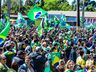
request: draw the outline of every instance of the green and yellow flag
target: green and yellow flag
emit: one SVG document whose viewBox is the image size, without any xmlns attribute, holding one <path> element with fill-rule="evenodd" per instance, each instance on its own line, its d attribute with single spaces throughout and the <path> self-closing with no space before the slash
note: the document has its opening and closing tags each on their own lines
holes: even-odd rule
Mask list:
<svg viewBox="0 0 96 72">
<path fill-rule="evenodd" d="M 60 60 L 61 59 L 57 56 L 55 56 L 53 61 L 52 64 L 53 65 L 59 62 Z"/>
<path fill-rule="evenodd" d="M 52 65 L 53 65 L 59 62 L 60 60 L 60 52 L 52 52 Z"/>
<path fill-rule="evenodd" d="M 10 30 L 10 22 L 7 21 L 6 26 L 1 32 L 0 35 L 0 39 L 1 39 L 5 40 Z"/>
<path fill-rule="evenodd" d="M 32 20 L 35 20 L 46 14 L 47 14 L 47 12 L 41 8 L 35 5 L 28 13 L 28 18 Z"/>
<path fill-rule="evenodd" d="M 44 24 L 44 19 L 42 19 L 40 24 L 37 28 L 36 30 L 38 34 L 39 38 L 40 36 L 41 38 L 43 29 L 42 26 L 43 22 Z"/>
<path fill-rule="evenodd" d="M 5 24 L 5 25 L 4 29 L 1 30 L 0 35 L 0 45 L 1 47 L 4 42 L 10 30 L 10 23 L 9 18 L 6 14 L 5 16 L 5 21 L 6 19 Z M 1 23 L 2 25 L 2 22 Z"/>
</svg>

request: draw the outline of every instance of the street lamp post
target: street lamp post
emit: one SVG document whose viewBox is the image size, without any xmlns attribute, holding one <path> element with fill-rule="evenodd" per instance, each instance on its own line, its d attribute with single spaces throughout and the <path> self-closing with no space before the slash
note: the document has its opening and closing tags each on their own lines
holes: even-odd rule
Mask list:
<svg viewBox="0 0 96 72">
<path fill-rule="evenodd" d="M 2 13 L 1 4 L 1 0 L 0 1 L 0 20 L 1 18 L 1 11 Z"/>
<path fill-rule="evenodd" d="M 84 14 L 84 9 L 85 7 L 84 0 L 83 0 L 83 4 L 82 13 L 82 26 L 84 29 L 84 19 L 85 21 Z"/>
<path fill-rule="evenodd" d="M 80 27 L 80 12 L 79 8 L 80 4 L 78 3 L 81 1 L 77 0 L 77 25 L 76 23 L 77 27 L 77 30 L 79 25 Z"/>
</svg>

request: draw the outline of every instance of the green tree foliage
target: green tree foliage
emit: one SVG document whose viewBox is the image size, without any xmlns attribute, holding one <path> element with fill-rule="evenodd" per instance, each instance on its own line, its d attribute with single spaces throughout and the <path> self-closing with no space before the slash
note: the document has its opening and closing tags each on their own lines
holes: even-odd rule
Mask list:
<svg viewBox="0 0 96 72">
<path fill-rule="evenodd" d="M 62 10 L 63 11 L 72 10 L 72 6 L 70 5 L 69 4 L 66 0 L 46 0 L 45 5 L 42 7 L 46 10 Z"/>
<path fill-rule="evenodd" d="M 96 2 L 94 1 L 90 1 L 92 2 L 89 2 L 86 8 L 86 11 L 96 11 Z"/>
<path fill-rule="evenodd" d="M 85 9 L 85 11 L 96 11 L 96 2 L 94 1 L 88 0 L 84 0 Z M 72 10 L 76 10 L 76 3 L 77 5 L 76 0 L 74 0 L 72 3 Z M 80 8 L 82 11 L 83 1 L 83 0 L 81 0 L 80 3 Z"/>
<path fill-rule="evenodd" d="M 76 11 L 76 0 L 73 0 L 72 5 L 72 10 Z"/>
<path fill-rule="evenodd" d="M 69 4 L 67 0 L 37 0 L 40 1 L 36 3 L 37 5 L 48 11 L 53 10 L 55 10 L 68 11 L 75 10 L 76 12 L 76 7 L 77 5 L 76 0 L 73 1 L 71 6 L 70 4 Z M 33 7 L 36 0 L 26 0 L 26 2 L 24 6 L 23 6 L 21 2 L 24 0 L 19 1 L 21 0 L 11 0 L 11 4 L 10 2 L 11 6 L 11 11 L 9 12 L 14 13 L 18 13 L 18 11 L 19 11 L 24 14 L 28 14 L 27 13 L 30 9 L 31 8 Z M 94 1 L 89 0 L 85 0 L 85 10 L 88 11 L 96 11 L 96 2 Z M 3 6 L 2 7 L 2 11 L 3 13 L 7 12 L 8 8 L 7 9 L 7 4 L 6 0 L 2 0 L 5 2 Z M 80 1 L 80 7 L 82 10 L 83 3 L 84 2 Z"/>
</svg>

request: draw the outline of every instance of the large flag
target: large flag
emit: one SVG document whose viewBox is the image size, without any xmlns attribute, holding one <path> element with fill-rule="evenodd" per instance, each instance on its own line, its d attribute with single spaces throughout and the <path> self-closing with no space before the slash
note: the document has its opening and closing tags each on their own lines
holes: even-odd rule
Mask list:
<svg viewBox="0 0 96 72">
<path fill-rule="evenodd" d="M 39 18 L 43 15 L 47 14 L 47 12 L 41 8 L 35 5 L 28 13 L 28 18 L 32 20 L 38 19 Z"/>
<path fill-rule="evenodd" d="M 27 22 L 26 21 L 23 17 L 21 13 L 18 12 L 18 17 L 16 21 L 17 24 L 14 26 L 17 28 L 25 26 L 26 27 L 27 26 Z"/>
<path fill-rule="evenodd" d="M 59 19 L 55 16 L 54 15 L 54 20 L 55 24 L 58 24 L 59 23 Z"/>
<path fill-rule="evenodd" d="M 10 30 L 10 22 L 7 22 L 6 27 L 1 31 L 0 36 L 0 47 L 2 44 L 2 42 L 3 44 Z"/>
<path fill-rule="evenodd" d="M 52 52 L 52 64 L 54 67 L 54 64 L 59 63 L 60 59 L 60 52 Z"/>
<path fill-rule="evenodd" d="M 47 33 L 49 28 L 50 28 L 48 23 L 48 19 L 46 15 L 44 18 L 44 26 L 43 24 L 44 31 L 47 31 Z"/>
<path fill-rule="evenodd" d="M 60 21 L 60 27 L 65 27 L 66 23 L 66 17 L 63 15 L 62 14 Z"/>
<path fill-rule="evenodd" d="M 67 29 L 70 29 L 71 27 L 67 22 L 65 26 Z"/>
<path fill-rule="evenodd" d="M 1 32 L 3 28 L 3 25 L 0 19 L 0 32 Z"/>
<path fill-rule="evenodd" d="M 66 21 L 66 16 L 64 15 L 62 15 L 60 22 L 60 26 L 61 28 L 65 28 L 70 29 L 71 27 Z"/>
<path fill-rule="evenodd" d="M 0 34 L 0 38 L 4 39 L 5 40 L 10 30 L 10 22 L 7 22 L 6 27 L 2 30 Z"/>
<path fill-rule="evenodd" d="M 43 22 L 44 24 L 44 20 L 43 18 L 40 24 L 37 28 L 36 30 L 38 34 L 39 38 L 40 36 L 41 38 L 43 29 L 42 26 Z"/>
<path fill-rule="evenodd" d="M 58 56 L 55 56 L 53 62 L 52 60 L 52 65 L 57 64 L 55 63 L 59 63 L 60 59 Z"/>
<path fill-rule="evenodd" d="M 53 19 L 49 19 L 48 25 L 49 27 L 48 28 L 48 32 L 54 29 L 54 26 L 52 22 L 53 22 Z"/>
</svg>

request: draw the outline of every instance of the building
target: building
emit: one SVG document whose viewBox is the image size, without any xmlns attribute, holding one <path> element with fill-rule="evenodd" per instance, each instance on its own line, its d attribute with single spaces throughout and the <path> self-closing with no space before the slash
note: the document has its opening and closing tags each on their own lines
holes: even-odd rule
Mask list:
<svg viewBox="0 0 96 72">
<path fill-rule="evenodd" d="M 48 11 L 49 17 L 50 18 L 51 18 L 55 15 L 56 16 L 60 19 L 62 15 L 65 15 L 66 17 L 66 22 L 70 24 L 71 25 L 76 25 L 77 19 L 77 11 Z M 85 19 L 85 23 L 83 24 L 87 25 L 92 24 L 96 24 L 96 12 L 85 12 L 85 17 L 84 15 Z M 16 20 L 18 15 L 10 15 L 11 19 L 15 19 Z M 25 15 L 23 15 L 24 18 L 28 20 L 28 17 Z M 80 12 L 80 17 L 82 17 L 82 12 Z M 42 17 L 41 16 L 41 18 L 42 18 Z"/>
<path fill-rule="evenodd" d="M 52 15 L 56 15 L 59 19 L 62 15 L 65 15 L 67 20 L 67 24 L 68 23 L 72 25 L 76 25 L 77 19 L 77 11 L 48 11 L 49 17 L 52 17 Z M 85 19 L 84 24 L 87 25 L 92 24 L 96 24 L 96 12 L 85 12 L 85 17 L 84 15 Z M 80 12 L 80 17 L 82 17 L 82 12 Z M 81 20 L 81 19 L 80 18 L 80 20 Z"/>
</svg>

